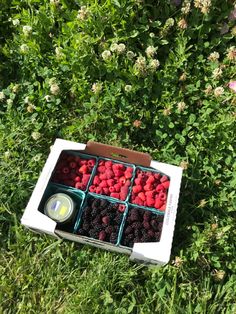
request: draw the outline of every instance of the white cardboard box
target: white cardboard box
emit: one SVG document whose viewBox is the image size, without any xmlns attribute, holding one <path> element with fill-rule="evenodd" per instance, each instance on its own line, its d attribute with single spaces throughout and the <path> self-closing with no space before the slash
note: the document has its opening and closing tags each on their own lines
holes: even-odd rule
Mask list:
<svg viewBox="0 0 236 314">
<path fill-rule="evenodd" d="M 93 142 L 89 142 L 86 144 L 78 143 L 60 139 L 56 139 L 36 185 L 21 219 L 21 223 L 30 229 L 37 232 L 46 233 L 58 238 L 66 239 L 77 242 L 90 244 L 94 246 L 117 252 L 129 254 L 131 259 L 140 261 L 145 263 L 160 264 L 166 264 L 170 258 L 174 230 L 182 175 L 182 168 L 168 164 L 152 160 L 150 155 L 115 147 Z M 108 243 L 85 237 L 56 229 L 57 223 L 39 211 L 39 205 L 46 189 L 61 152 L 65 150 L 71 150 L 98 156 L 111 158 L 143 166 L 152 168 L 166 174 L 170 177 L 170 184 L 168 192 L 167 204 L 165 212 L 161 237 L 159 242 L 141 243 L 135 243 L 132 249 L 116 246 Z"/>
</svg>

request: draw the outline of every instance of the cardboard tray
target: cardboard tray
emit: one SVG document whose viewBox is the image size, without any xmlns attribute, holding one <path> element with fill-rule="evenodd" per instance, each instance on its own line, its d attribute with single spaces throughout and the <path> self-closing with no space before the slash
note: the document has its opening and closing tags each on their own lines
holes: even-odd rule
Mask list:
<svg viewBox="0 0 236 314">
<path fill-rule="evenodd" d="M 21 223 L 33 231 L 41 233 L 46 233 L 55 237 L 69 240 L 81 243 L 88 244 L 101 248 L 130 255 L 130 259 L 139 261 L 145 263 L 160 264 L 166 264 L 169 260 L 171 251 L 175 222 L 182 175 L 182 168 L 168 164 L 152 160 L 149 154 L 112 146 L 90 141 L 86 144 L 73 142 L 61 139 L 56 139 L 36 185 L 21 219 Z M 167 203 L 165 212 L 160 242 L 139 243 L 135 243 L 132 249 L 118 246 L 87 237 L 83 237 L 78 235 L 57 229 L 57 223 L 39 211 L 41 201 L 50 182 L 51 177 L 61 153 L 66 150 L 78 152 L 95 156 L 109 158 L 142 167 L 150 167 L 159 172 L 167 175 L 170 179 L 170 184 L 168 192 Z"/>
</svg>

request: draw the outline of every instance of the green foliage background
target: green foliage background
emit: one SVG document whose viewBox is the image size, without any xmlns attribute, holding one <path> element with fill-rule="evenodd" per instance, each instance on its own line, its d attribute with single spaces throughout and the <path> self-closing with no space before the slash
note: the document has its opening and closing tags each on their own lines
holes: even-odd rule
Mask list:
<svg viewBox="0 0 236 314">
<path fill-rule="evenodd" d="M 208 15 L 204 14 L 196 6 L 197 1 L 186 1 L 182 5 L 175 5 L 178 1 L 127 0 L 87 1 L 0 0 L 0 90 L 3 94 L 0 103 L 0 248 L 0 313 L 227 313 L 236 313 L 236 270 L 235 225 L 236 221 L 235 172 L 236 168 L 235 111 L 236 100 L 234 92 L 228 88 L 228 83 L 235 79 L 235 56 L 228 55 L 235 43 L 235 20 L 228 18 L 236 3 L 232 1 L 212 0 Z M 20 219 L 52 144 L 57 137 L 83 142 L 90 139 L 150 153 L 154 159 L 185 167 L 183 179 L 171 261 L 164 268 L 148 267 L 129 262 L 125 256 L 67 242 L 60 242 L 45 236 L 38 236 L 20 226 Z M 110 58 L 104 60 L 103 53 L 115 43 L 124 43 L 126 51 L 121 53 L 112 52 Z M 145 57 L 147 64 L 142 72 L 137 69 L 137 58 L 141 56 Z M 150 46 L 157 48 L 155 56 L 147 57 L 145 50 Z M 153 58 L 159 60 L 160 66 L 153 71 L 149 65 Z M 219 59 L 209 61 L 208 56 L 215 51 L 219 53 Z M 214 90 L 218 87 L 224 87 L 224 93 L 218 96 Z M 191 4 L 189 13 L 182 13 L 187 2 Z M 127 57 L 127 50 L 136 54 L 132 60 Z M 216 77 L 214 69 L 222 69 L 222 74 Z M 94 91 L 94 83 L 101 87 L 100 92 Z M 185 29 L 179 21 L 184 18 L 187 24 Z"/>
</svg>

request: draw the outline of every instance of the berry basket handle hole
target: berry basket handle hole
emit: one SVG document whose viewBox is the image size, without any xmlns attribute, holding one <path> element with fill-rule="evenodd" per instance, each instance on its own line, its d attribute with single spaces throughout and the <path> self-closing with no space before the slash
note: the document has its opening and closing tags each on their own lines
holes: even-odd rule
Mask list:
<svg viewBox="0 0 236 314">
<path fill-rule="evenodd" d="M 116 153 L 111 152 L 113 153 L 110 154 L 112 158 L 113 157 L 118 158 L 116 157 L 120 158 L 127 159 L 128 157 L 124 155 Z"/>
</svg>

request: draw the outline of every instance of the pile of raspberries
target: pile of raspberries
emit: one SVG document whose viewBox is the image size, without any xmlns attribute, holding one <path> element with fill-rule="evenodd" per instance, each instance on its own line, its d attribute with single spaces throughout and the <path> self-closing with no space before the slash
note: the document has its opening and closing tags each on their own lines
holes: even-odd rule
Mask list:
<svg viewBox="0 0 236 314">
<path fill-rule="evenodd" d="M 86 236 L 103 241 L 109 242 L 113 244 L 117 244 L 119 230 L 123 217 L 123 213 L 126 207 L 124 204 L 112 203 L 104 199 L 95 198 L 90 196 L 87 200 L 87 204 L 84 209 L 79 226 L 78 233 L 80 235 Z"/>
<path fill-rule="evenodd" d="M 129 247 L 133 247 L 133 244 L 137 242 L 159 242 L 163 223 L 163 216 L 155 214 L 150 211 L 139 208 L 133 208 L 129 210 L 122 236 L 121 245 Z"/>
<path fill-rule="evenodd" d="M 161 210 L 161 211 L 165 211 L 166 207 L 167 196 L 168 190 L 170 183 L 169 177 L 156 172 L 146 171 L 139 169 L 137 169 L 135 178 L 130 199 L 131 203 L 141 206 L 145 206 Z"/>
<path fill-rule="evenodd" d="M 84 191 L 87 187 L 92 171 L 96 163 L 96 160 L 92 158 L 88 159 L 83 158 L 79 156 L 75 156 L 66 154 L 63 154 L 60 158 L 56 166 L 52 179 L 53 182 L 58 183 L 77 188 Z"/>
<path fill-rule="evenodd" d="M 125 166 L 124 164 L 118 163 L 113 162 L 109 160 L 99 160 L 98 166 L 96 170 L 96 174 L 93 180 L 92 184 L 89 188 L 89 191 L 94 193 L 101 194 L 115 198 L 124 201 L 127 197 L 131 183 L 131 179 L 133 175 L 133 168 Z"/>
</svg>

